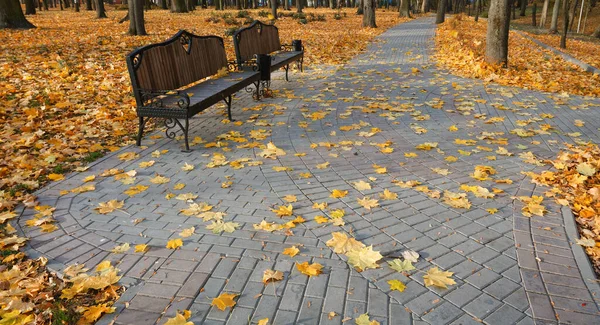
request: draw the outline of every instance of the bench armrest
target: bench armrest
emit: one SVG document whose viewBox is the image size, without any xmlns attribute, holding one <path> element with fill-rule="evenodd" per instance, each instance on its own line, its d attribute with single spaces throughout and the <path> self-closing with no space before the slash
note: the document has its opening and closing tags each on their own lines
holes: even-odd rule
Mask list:
<svg viewBox="0 0 600 325">
<path fill-rule="evenodd" d="M 182 91 L 174 90 L 147 90 L 143 89 L 139 90 L 143 105 L 144 108 L 177 108 L 187 110 L 190 105 L 190 98 L 188 94 Z"/>
<path fill-rule="evenodd" d="M 289 52 L 290 51 L 294 51 L 294 45 L 292 44 L 282 44 L 281 47 L 281 51 Z M 304 52 L 304 46 L 303 43 L 301 47 L 303 52 Z"/>
<path fill-rule="evenodd" d="M 253 71 L 258 71 L 258 66 L 256 58 L 254 58 L 246 61 L 243 61 L 241 64 L 237 62 L 239 61 L 234 60 L 228 61 L 228 67 L 230 71 L 240 71 L 246 69 L 244 68 L 250 69 Z"/>
</svg>

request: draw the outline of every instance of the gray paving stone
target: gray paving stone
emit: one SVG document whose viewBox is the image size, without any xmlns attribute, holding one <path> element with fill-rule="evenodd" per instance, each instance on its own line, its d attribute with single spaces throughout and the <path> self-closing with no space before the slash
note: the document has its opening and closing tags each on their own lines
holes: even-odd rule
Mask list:
<svg viewBox="0 0 600 325">
<path fill-rule="evenodd" d="M 482 294 L 476 298 L 470 303 L 465 306 L 464 309 L 466 311 L 470 314 L 480 319 L 484 318 L 491 313 L 500 306 L 503 304 L 496 299 L 486 294 Z"/>
</svg>

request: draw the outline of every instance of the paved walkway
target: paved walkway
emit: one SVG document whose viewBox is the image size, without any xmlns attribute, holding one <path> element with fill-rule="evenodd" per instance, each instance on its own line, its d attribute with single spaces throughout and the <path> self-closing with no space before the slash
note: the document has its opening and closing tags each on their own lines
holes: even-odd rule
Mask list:
<svg viewBox="0 0 600 325">
<path fill-rule="evenodd" d="M 276 97 L 257 104 L 244 93 L 234 103 L 234 116 L 242 125 L 221 123 L 223 110 L 217 107 L 194 119 L 192 132 L 207 142 L 220 141 L 220 147 L 205 148 L 201 143 L 190 153 L 180 152 L 181 141 L 145 137 L 146 148 L 128 147 L 93 164 L 90 169 L 39 191 L 40 203 L 56 206 L 60 229 L 47 235 L 24 225 L 34 212 L 25 210 L 18 224 L 30 239 L 30 254 L 48 256 L 52 268 L 59 269 L 76 261 L 91 267 L 106 259 L 117 262 L 129 287 L 117 304 L 118 312 L 102 319 L 101 324 L 144 324 L 163 323 L 178 310 L 190 309 L 194 324 L 254 324 L 266 316 L 275 324 L 340 324 L 365 312 L 383 324 L 467 324 L 483 322 L 489 324 L 600 323 L 597 297 L 590 293 L 596 283 L 578 271 L 559 207 L 546 198 L 547 216 L 528 218 L 521 214 L 522 203 L 512 197 L 538 195 L 548 190 L 531 184 L 520 171 L 540 171 L 527 152 L 542 158 L 554 158 L 564 142 L 598 140 L 598 101 L 497 86 L 485 87 L 480 81 L 457 78 L 437 69 L 430 57 L 435 29 L 432 19 L 426 18 L 399 25 L 382 34 L 368 51 L 338 70 L 311 70 L 303 75 L 292 73 L 292 82 L 275 81 Z M 386 266 L 358 273 L 324 244 L 335 230 L 351 233 L 359 240 L 393 257 L 409 247 L 423 256 L 415 266 L 422 271 L 434 266 L 454 272 L 456 283 L 447 290 L 424 286 L 422 273 L 413 271 L 407 278 Z M 195 193 L 195 202 L 207 202 L 217 211 L 226 213 L 225 220 L 239 223 L 241 228 L 232 233 L 213 234 L 201 219 L 178 213 L 189 205 L 184 201 L 166 198 L 167 194 Z M 459 191 L 461 183 L 504 190 L 493 199 L 476 198 L 470 193 L 471 209 L 452 208 L 421 188 L 400 188 L 394 181 L 418 180 L 431 191 Z M 294 233 L 255 231 L 252 225 L 265 220 L 281 223 L 270 208 L 284 204 L 285 195 L 295 195 L 294 213 L 308 220 L 290 230 Z M 251 141 L 249 132 L 260 130 L 270 133 L 261 143 L 271 142 L 288 153 L 275 160 L 258 158 L 259 148 L 236 148 L 235 133 L 217 140 L 219 135 L 236 131 Z M 95 191 L 60 196 L 59 192 L 80 186 L 84 178 L 112 168 L 137 171 L 134 184 L 125 185 L 111 177 L 95 177 Z M 262 161 L 262 165 L 235 169 L 230 166 L 206 168 L 217 151 L 231 161 L 243 158 Z M 380 207 L 367 211 L 355 199 L 378 196 L 386 188 L 398 194 L 398 200 L 380 200 Z M 223 312 L 210 306 L 211 299 L 223 292 L 239 293 L 236 306 Z M 513 184 L 474 180 L 470 175 L 477 164 L 495 167 L 494 180 L 511 179 Z M 344 226 L 316 223 L 313 218 L 339 208 L 345 210 Z M 324 264 L 324 274 L 310 278 L 298 272 L 293 263 L 307 261 Z M 110 250 L 120 243 L 147 244 L 152 248 L 145 253 L 110 254 Z M 196 230 L 178 251 L 164 248 L 168 239 L 178 238 L 180 230 L 194 226 Z M 112 199 L 125 200 L 124 208 L 102 216 L 94 211 L 98 204 Z M 265 268 L 285 272 L 285 280 L 264 286 L 261 281 Z M 407 284 L 404 292 L 390 291 L 386 280 L 397 279 Z M 150 187 L 132 198 L 122 192 L 139 183 Z M 292 245 L 302 246 L 300 254 L 291 258 L 281 252 Z M 424 142 L 438 142 L 437 150 L 423 151 L 414 148 Z M 372 183 L 372 190 L 357 191 L 352 184 L 361 180 Z M 117 159 L 122 152 L 138 152 L 139 157 L 129 162 Z M 332 189 L 349 190 L 349 194 L 340 200 L 329 197 Z M 524 138 L 510 132 L 515 129 L 534 130 L 536 135 Z M 157 185 L 148 181 L 157 174 L 170 178 L 169 183 Z M 314 112 L 327 113 L 320 121 L 303 116 Z M 311 208 L 314 203 L 328 202 L 325 212 Z M 377 145 L 387 143 L 394 151 L 385 155 Z M 476 145 L 458 144 L 455 139 L 476 139 Z M 155 160 L 153 167 L 141 168 L 138 163 Z M 196 167 L 191 172 L 180 169 L 186 162 Z M 276 166 L 291 167 L 292 171 L 274 172 Z M 361 128 L 342 132 L 339 127 L 352 125 Z M 432 168 L 448 169 L 448 175 L 437 174 Z M 181 191 L 172 189 L 177 182 L 187 184 Z M 376 173 L 374 165 L 388 168 L 384 173 Z M 575 118 L 586 122 L 581 128 L 574 125 Z M 410 159 L 405 154 L 414 152 L 419 156 Z M 457 162 L 448 162 L 447 156 L 457 157 Z M 512 155 L 495 150 L 505 147 Z M 327 169 L 315 167 L 329 161 Z M 169 150 L 154 158 L 155 151 Z M 300 177 L 300 173 L 311 173 L 309 178 Z M 458 131 L 447 131 L 454 124 Z"/>
</svg>

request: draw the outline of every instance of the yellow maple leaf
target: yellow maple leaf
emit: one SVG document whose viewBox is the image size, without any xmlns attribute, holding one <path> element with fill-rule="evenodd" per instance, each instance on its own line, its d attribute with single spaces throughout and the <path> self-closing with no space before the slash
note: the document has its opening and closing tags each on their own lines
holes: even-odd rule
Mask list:
<svg viewBox="0 0 600 325">
<path fill-rule="evenodd" d="M 140 185 L 136 185 L 131 187 L 127 190 L 123 193 L 126 194 L 130 196 L 134 196 L 147 190 L 148 188 L 148 186 Z"/>
<path fill-rule="evenodd" d="M 456 125 L 450 125 L 452 126 L 448 127 L 448 131 L 453 132 L 458 131 L 458 129 Z"/>
<path fill-rule="evenodd" d="M 184 188 L 185 188 L 186 184 L 182 183 L 178 183 L 174 185 L 173 189 L 176 190 L 180 190 Z"/>
<path fill-rule="evenodd" d="M 257 325 L 268 325 L 269 318 L 262 318 L 264 319 L 260 319 L 257 323 Z"/>
<path fill-rule="evenodd" d="M 183 166 L 182 165 L 181 170 L 186 171 L 190 171 L 194 169 L 195 168 L 194 165 L 188 164 L 186 161 Z"/>
<path fill-rule="evenodd" d="M 64 179 L 65 178 L 63 174 L 60 174 L 52 173 L 48 175 L 47 178 L 53 181 L 59 181 Z"/>
<path fill-rule="evenodd" d="M 357 248 L 347 252 L 346 255 L 348 258 L 348 263 L 354 267 L 360 272 L 366 269 L 371 268 L 377 268 L 378 266 L 376 262 L 380 260 L 383 256 L 377 251 L 373 251 L 372 246 L 366 246 L 361 248 Z"/>
<path fill-rule="evenodd" d="M 360 191 L 369 190 L 371 189 L 371 187 L 370 183 L 368 183 L 362 180 L 358 181 L 360 182 L 354 182 L 353 184 L 356 189 Z"/>
<path fill-rule="evenodd" d="M 330 196 L 333 198 L 341 198 L 345 197 L 348 193 L 348 191 L 346 190 L 342 190 L 334 189 L 331 194 Z"/>
<path fill-rule="evenodd" d="M 340 232 L 332 232 L 332 238 L 326 242 L 326 245 L 334 250 L 335 253 L 342 254 L 346 254 L 347 252 L 365 247 L 365 245 L 351 237 L 349 237 L 345 234 Z"/>
<path fill-rule="evenodd" d="M 380 323 L 379 322 L 375 320 L 371 320 L 368 314 L 365 314 L 367 313 L 359 315 L 360 316 L 355 319 L 355 324 L 358 325 L 380 325 Z M 413 74 L 414 72 L 415 74 L 414 69 L 416 69 L 417 68 L 413 68 Z M 418 73 L 418 68 L 417 71 Z"/>
<path fill-rule="evenodd" d="M 407 158 L 414 158 L 418 157 L 418 154 L 413 152 L 408 152 L 404 153 L 404 156 Z"/>
<path fill-rule="evenodd" d="M 312 208 L 315 209 L 323 210 L 328 206 L 327 202 L 324 202 L 320 203 L 314 202 Z"/>
<path fill-rule="evenodd" d="M 283 272 L 274 270 L 268 269 L 264 271 L 263 276 L 262 282 L 265 284 L 271 283 L 272 282 L 279 281 L 283 279 Z"/>
<path fill-rule="evenodd" d="M 380 198 L 386 200 L 394 200 L 398 198 L 398 194 L 394 192 L 389 191 L 388 189 L 384 189 L 384 191 L 381 195 L 380 193 Z"/>
<path fill-rule="evenodd" d="M 292 171 L 292 168 L 283 166 L 273 166 L 272 169 L 277 172 L 290 171 Z"/>
<path fill-rule="evenodd" d="M 455 162 L 459 159 L 457 157 L 453 156 L 447 156 L 445 159 L 445 161 L 450 162 Z"/>
<path fill-rule="evenodd" d="M 219 310 L 223 311 L 228 307 L 234 307 L 237 303 L 233 300 L 239 295 L 237 294 L 222 293 L 217 297 L 212 299 L 211 306 L 216 306 Z"/>
<path fill-rule="evenodd" d="M 297 255 L 300 251 L 296 246 L 292 246 L 292 247 L 287 248 L 283 250 L 283 254 L 286 255 L 290 255 L 288 256 L 293 257 Z"/>
<path fill-rule="evenodd" d="M 129 161 L 138 158 L 139 156 L 137 153 L 133 152 L 126 152 L 118 155 L 118 158 L 123 161 Z"/>
<path fill-rule="evenodd" d="M 58 229 L 58 227 L 57 226 L 53 224 L 47 223 L 48 224 L 43 224 L 39 226 L 44 233 L 49 233 L 54 231 Z"/>
<path fill-rule="evenodd" d="M 90 182 L 95 180 L 96 176 L 95 175 L 92 175 L 85 177 L 83 180 L 84 183 Z"/>
<path fill-rule="evenodd" d="M 195 227 L 191 227 L 189 228 L 184 229 L 178 234 L 182 237 L 185 238 L 189 237 L 193 235 L 195 231 Z"/>
<path fill-rule="evenodd" d="M 93 209 L 99 211 L 97 212 L 101 214 L 105 214 L 115 211 L 113 210 L 121 209 L 124 205 L 124 201 L 110 200 L 111 201 L 103 202 L 99 203 L 99 206 Z"/>
<path fill-rule="evenodd" d="M 143 253 L 147 250 L 148 246 L 145 244 L 139 244 L 134 247 L 134 252 L 138 253 Z"/>
<path fill-rule="evenodd" d="M 358 199 L 357 197 L 357 202 L 364 208 L 368 210 L 370 210 L 375 207 L 379 206 L 378 200 L 374 199 L 372 199 L 369 197 L 365 197 L 361 199 Z"/>
<path fill-rule="evenodd" d="M 318 263 L 314 263 L 310 264 L 308 262 L 304 262 L 302 263 L 296 263 L 296 266 L 299 271 L 304 274 L 310 276 L 316 276 L 322 273 L 322 265 Z"/>
<path fill-rule="evenodd" d="M 106 304 L 102 304 L 88 307 L 84 307 L 85 311 L 82 314 L 82 318 L 77 324 L 83 323 L 92 324 L 99 319 L 102 314 L 109 314 L 115 312 L 115 307 L 110 307 Z M 86 321 L 82 323 L 82 319 Z"/>
<path fill-rule="evenodd" d="M 328 162 L 324 162 L 326 163 L 318 164 L 317 163 L 316 168 L 319 169 L 324 169 L 328 167 L 329 167 L 330 163 Z"/>
<path fill-rule="evenodd" d="M 435 286 L 447 289 L 447 285 L 452 285 L 457 283 L 449 276 L 453 276 L 453 272 L 445 271 L 441 271 L 436 267 L 432 267 L 426 272 L 428 273 L 423 276 L 426 287 Z"/>
<path fill-rule="evenodd" d="M 151 179 L 150 180 L 151 183 L 158 184 L 162 184 L 166 183 L 170 181 L 170 178 L 164 177 L 160 175 L 157 175 L 157 176 Z"/>
<path fill-rule="evenodd" d="M 490 208 L 486 209 L 487 212 L 491 214 L 494 214 L 498 212 L 498 209 L 494 208 Z"/>
<path fill-rule="evenodd" d="M 176 249 L 182 246 L 183 246 L 183 242 L 181 238 L 178 238 L 170 240 L 167 243 L 166 248 L 171 249 Z"/>
<path fill-rule="evenodd" d="M 128 243 L 124 243 L 124 244 L 116 246 L 110 251 L 113 253 L 124 253 L 129 250 L 130 246 L 130 244 Z"/>
<path fill-rule="evenodd" d="M 164 325 L 194 325 L 194 323 L 190 321 L 187 321 L 187 319 L 184 314 L 177 313 L 175 317 L 171 318 L 168 319 L 167 322 L 164 323 Z"/>
<path fill-rule="evenodd" d="M 279 206 L 279 208 L 277 209 L 272 209 L 272 211 L 276 213 L 280 218 L 286 216 L 292 216 L 293 212 L 293 208 L 291 204 L 287 205 L 289 206 Z"/>
<path fill-rule="evenodd" d="M 387 282 L 390 286 L 390 290 L 396 290 L 402 292 L 405 290 L 406 286 L 405 284 L 398 280 L 394 279 L 390 280 L 387 281 Z"/>
<path fill-rule="evenodd" d="M 281 149 L 276 147 L 272 142 L 269 142 L 264 150 L 258 154 L 261 158 L 275 159 L 279 156 L 283 156 L 287 154 L 286 153 L 285 151 Z"/>
<path fill-rule="evenodd" d="M 318 215 L 319 216 L 315 216 L 314 220 L 319 224 L 326 223 L 330 220 L 326 218 L 326 217 Z"/>
<path fill-rule="evenodd" d="M 283 197 L 283 201 L 284 200 L 289 203 L 297 202 L 297 197 L 294 195 L 287 195 Z"/>
<path fill-rule="evenodd" d="M 152 166 L 156 163 L 155 162 L 154 160 L 149 160 L 151 161 L 140 162 L 139 165 L 140 168 L 147 168 Z"/>
</svg>

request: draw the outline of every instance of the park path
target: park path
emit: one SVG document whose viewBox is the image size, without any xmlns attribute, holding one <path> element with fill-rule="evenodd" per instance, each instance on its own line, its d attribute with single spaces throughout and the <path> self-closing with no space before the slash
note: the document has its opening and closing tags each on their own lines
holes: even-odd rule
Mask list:
<svg viewBox="0 0 600 325">
<path fill-rule="evenodd" d="M 114 261 L 125 276 L 121 281 L 129 287 L 117 304 L 117 313 L 103 317 L 98 324 L 162 324 L 178 310 L 190 309 L 194 324 L 253 324 L 266 317 L 274 324 L 349 324 L 363 312 L 383 324 L 493 324 L 600 323 L 596 282 L 579 269 L 563 216 L 559 207 L 546 200 L 547 216 L 528 218 L 521 215 L 522 203 L 512 197 L 540 195 L 547 190 L 531 184 L 520 171 L 544 171 L 527 152 L 541 158 L 554 158 L 565 142 L 598 141 L 598 100 L 497 86 L 485 86 L 480 81 L 459 78 L 437 69 L 431 57 L 435 27 L 431 18 L 423 18 L 395 26 L 379 36 L 366 52 L 342 67 L 313 67 L 304 74 L 292 73 L 292 82 L 273 81 L 276 96 L 256 103 L 243 93 L 234 101 L 234 118 L 242 124 L 222 123 L 223 108 L 214 108 L 193 120 L 191 132 L 207 142 L 220 141 L 220 146 L 195 145 L 191 153 L 180 152 L 181 141 L 146 136 L 143 147 L 127 147 L 92 164 L 89 170 L 52 184 L 38 193 L 40 203 L 56 206 L 55 216 L 61 229 L 47 235 L 24 225 L 36 212 L 24 209 L 19 221 L 20 230 L 31 239 L 27 253 L 49 257 L 49 266 L 57 271 L 77 261 L 91 268 L 104 260 Z M 424 286 L 422 272 L 396 273 L 380 260 L 381 267 L 360 273 L 350 268 L 344 259 L 324 244 L 335 230 L 345 232 L 391 257 L 411 248 L 423 257 L 414 266 L 421 271 L 434 266 L 453 272 L 456 284 L 444 289 Z M 206 202 L 225 214 L 224 220 L 237 222 L 241 227 L 232 233 L 213 234 L 202 219 L 179 214 L 189 203 L 165 196 L 170 193 L 199 195 L 194 202 Z M 252 227 L 263 220 L 282 223 L 270 209 L 285 204 L 286 195 L 295 195 L 294 213 L 308 220 L 292 229 L 293 237 L 280 231 L 269 233 Z M 504 190 L 491 199 L 477 198 L 469 193 L 470 210 L 451 208 L 430 192 L 458 191 L 463 183 Z M 258 158 L 259 148 L 238 148 L 235 139 L 260 129 L 270 133 L 262 142 L 270 141 L 288 153 L 273 160 Z M 84 178 L 112 168 L 137 171 L 134 184 L 125 185 L 111 177 L 96 177 L 94 192 L 60 194 L 81 185 Z M 263 161 L 261 166 L 207 168 L 215 152 L 224 154 L 228 161 L 246 158 Z M 469 176 L 477 165 L 490 165 L 497 171 L 493 179 L 512 179 L 512 184 L 475 180 Z M 398 194 L 398 200 L 379 200 L 380 206 L 369 211 L 357 204 L 357 198 L 376 197 L 386 189 Z M 222 311 L 210 306 L 211 299 L 223 292 L 239 294 L 236 307 Z M 324 274 L 309 278 L 296 270 L 294 262 L 317 262 L 324 265 Z M 319 215 L 329 215 L 333 209 L 343 209 L 345 225 L 320 224 L 313 219 Z M 179 250 L 165 249 L 166 242 L 193 225 L 196 229 Z M 122 210 L 103 215 L 94 212 L 99 203 L 114 199 L 126 201 Z M 121 243 L 150 245 L 148 252 L 115 254 L 109 250 Z M 284 280 L 265 286 L 261 281 L 265 269 L 284 271 Z M 390 291 L 387 280 L 398 279 L 407 284 L 404 292 Z M 150 187 L 132 198 L 122 192 L 139 183 Z M 524 138 L 509 132 L 517 128 L 537 130 L 534 136 Z M 414 146 L 427 142 L 438 142 L 437 148 L 429 151 L 416 150 Z M 428 187 L 402 188 L 395 182 L 412 180 Z M 293 244 L 302 249 L 294 258 L 281 253 Z M 332 189 L 347 190 L 349 195 L 338 200 L 330 197 Z M 361 180 L 371 183 L 372 189 L 359 191 L 352 184 Z M 134 160 L 124 161 L 117 157 L 126 151 L 140 154 Z M 159 185 L 149 182 L 157 173 L 171 180 Z M 454 139 L 476 139 L 477 143 L 471 146 L 458 143 Z M 329 203 L 324 211 L 313 209 L 313 203 Z M 382 154 L 380 146 L 387 142 L 394 151 Z M 306 118 L 313 112 L 325 113 L 322 119 Z M 155 160 L 153 167 L 141 168 L 138 163 Z M 184 162 L 196 166 L 192 171 L 181 171 Z M 361 130 L 341 131 L 340 127 L 353 125 Z M 542 132 L 541 124 L 551 124 L 552 132 Z M 435 172 L 431 168 L 448 169 L 447 176 Z M 290 171 L 276 172 L 272 167 L 291 167 Z M 575 118 L 586 122 L 582 128 L 574 125 Z M 494 151 L 504 146 L 512 155 Z M 176 183 L 186 184 L 182 190 L 173 190 Z M 374 165 L 387 168 L 386 172 L 376 172 Z M 315 166 L 328 162 L 330 166 L 320 169 Z M 543 114 L 552 114 L 555 118 L 539 118 Z M 418 156 L 409 159 L 404 153 L 414 153 Z M 455 162 L 446 161 L 448 156 L 457 157 Z M 496 123 L 483 123 L 496 116 Z M 454 124 L 458 131 L 447 131 Z"/>
</svg>

